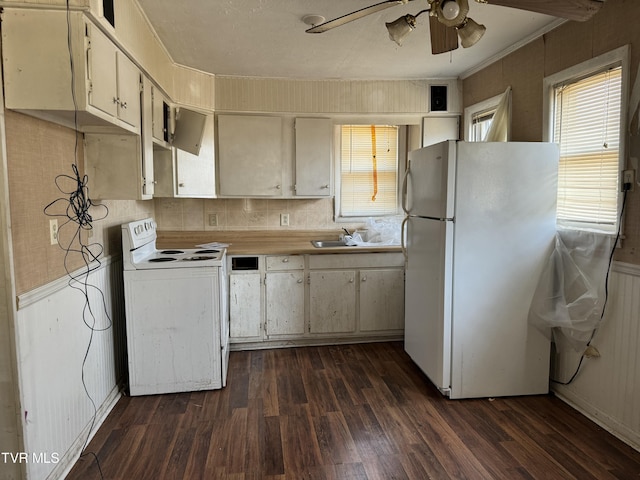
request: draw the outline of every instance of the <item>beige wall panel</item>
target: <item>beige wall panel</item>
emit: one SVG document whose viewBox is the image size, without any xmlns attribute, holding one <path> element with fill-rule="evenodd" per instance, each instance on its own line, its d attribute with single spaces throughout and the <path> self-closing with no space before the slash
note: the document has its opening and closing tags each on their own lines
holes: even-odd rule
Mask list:
<svg viewBox="0 0 640 480">
<path fill-rule="evenodd" d="M 55 177 L 60 174 L 71 174 L 71 166 L 74 161 L 75 135 L 72 130 L 7 110 L 6 114 L 6 126 L 9 190 L 17 295 L 37 286 L 42 285 L 64 275 L 64 252 L 58 245 L 50 245 L 49 236 L 49 217 L 45 215 L 43 210 L 46 205 L 63 195 L 55 185 Z M 72 256 L 68 262 L 71 269 L 77 268 L 81 265 L 80 260 Z M 80 139 L 78 153 L 78 161 L 82 166 L 82 144 Z"/>
<path fill-rule="evenodd" d="M 406 81 L 362 81 L 340 80 L 304 80 L 216 76 L 215 83 L 216 111 L 290 112 L 305 113 L 336 113 L 355 114 L 378 113 L 398 114 L 407 113 L 428 113 L 429 88 L 430 82 L 426 80 Z"/>
<path fill-rule="evenodd" d="M 548 76 L 585 61 L 593 57 L 593 47 L 594 41 L 592 31 L 592 23 L 590 21 L 585 23 L 577 22 L 567 22 L 560 27 L 544 35 L 545 49 L 545 68 L 544 75 Z"/>
<path fill-rule="evenodd" d="M 512 116 L 512 122 L 511 141 L 539 141 L 542 137 L 542 112 L 540 108 L 542 101 L 542 81 L 544 69 L 544 42 L 540 39 L 529 44 L 503 59 L 503 92 L 510 83 L 512 90 L 512 102 L 518 104 L 519 108 L 514 110 Z M 505 81 L 512 78 L 510 82 Z"/>
<path fill-rule="evenodd" d="M 172 99 L 176 102 L 185 105 L 193 106 L 208 110 L 214 110 L 214 76 L 189 68 L 176 65 L 172 69 L 173 74 Z"/>
<path fill-rule="evenodd" d="M 506 89 L 504 82 L 502 70 L 503 66 L 502 59 L 495 62 L 464 80 L 463 87 L 463 103 L 464 107 L 470 106 L 492 97 L 501 93 Z"/>
<path fill-rule="evenodd" d="M 137 2 L 115 2 L 116 33 L 118 40 L 142 67 L 157 84 L 171 96 L 173 85 L 173 77 L 172 72 L 173 64 L 167 52 L 158 39 L 150 25 L 138 6 Z"/>
</svg>

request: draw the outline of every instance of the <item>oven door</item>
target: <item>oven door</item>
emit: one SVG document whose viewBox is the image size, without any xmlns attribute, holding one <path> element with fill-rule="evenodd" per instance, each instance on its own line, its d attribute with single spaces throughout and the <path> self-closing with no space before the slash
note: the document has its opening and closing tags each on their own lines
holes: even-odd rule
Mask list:
<svg viewBox="0 0 640 480">
<path fill-rule="evenodd" d="M 130 391 L 131 396 L 140 395 L 180 392 L 221 388 L 222 381 L 220 297 L 221 287 L 218 267 L 204 268 L 177 268 L 125 271 L 124 276 Z"/>
</svg>

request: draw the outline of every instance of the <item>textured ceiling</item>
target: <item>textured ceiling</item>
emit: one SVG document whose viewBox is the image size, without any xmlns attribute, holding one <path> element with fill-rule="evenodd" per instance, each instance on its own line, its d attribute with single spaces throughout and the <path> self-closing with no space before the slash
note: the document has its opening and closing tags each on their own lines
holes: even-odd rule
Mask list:
<svg viewBox="0 0 640 480">
<path fill-rule="evenodd" d="M 405 40 L 401 47 L 390 40 L 384 24 L 408 13 L 415 14 L 428 6 L 426 0 L 413 1 L 406 5 L 396 6 L 321 34 L 308 34 L 301 18 L 307 14 L 320 14 L 328 20 L 375 3 L 380 0 L 189 0 L 182 2 L 171 0 L 139 0 L 140 5 L 175 62 L 203 71 L 221 75 L 327 79 L 405 79 L 457 77 L 474 69 L 525 39 L 533 37 L 559 22 L 557 18 L 509 8 L 470 2 L 470 17 L 487 27 L 484 37 L 473 47 L 438 55 L 431 55 L 427 14 L 419 16 L 417 27 Z"/>
</svg>

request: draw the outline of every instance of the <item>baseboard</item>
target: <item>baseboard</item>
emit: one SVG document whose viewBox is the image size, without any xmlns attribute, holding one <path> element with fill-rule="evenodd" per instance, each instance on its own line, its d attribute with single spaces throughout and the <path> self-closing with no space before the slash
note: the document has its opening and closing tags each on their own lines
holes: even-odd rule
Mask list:
<svg viewBox="0 0 640 480">
<path fill-rule="evenodd" d="M 403 334 L 376 336 L 357 337 L 331 337 L 294 339 L 286 340 L 282 339 L 278 340 L 269 340 L 253 342 L 244 342 L 230 343 L 229 350 L 234 351 L 259 350 L 277 348 L 288 348 L 308 346 L 318 346 L 337 345 L 361 343 L 373 343 L 397 341 L 402 341 L 404 338 Z"/>
<path fill-rule="evenodd" d="M 605 413 L 586 402 L 581 398 L 575 395 L 568 389 L 560 385 L 552 387 L 553 393 L 560 399 L 601 427 L 616 437 L 636 450 L 640 452 L 640 435 L 625 426 Z"/>
<path fill-rule="evenodd" d="M 116 385 L 102 404 L 98 409 L 96 413 L 94 422 L 89 422 L 76 439 L 69 449 L 60 459 L 55 467 L 47 477 L 47 480 L 56 480 L 65 478 L 75 465 L 82 453 L 81 449 L 91 440 L 121 397 L 121 385 Z"/>
</svg>

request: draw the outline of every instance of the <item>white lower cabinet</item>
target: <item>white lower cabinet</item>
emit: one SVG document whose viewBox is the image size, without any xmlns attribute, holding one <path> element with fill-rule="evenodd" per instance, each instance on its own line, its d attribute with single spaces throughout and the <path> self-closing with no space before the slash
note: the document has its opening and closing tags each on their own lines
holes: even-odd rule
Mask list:
<svg viewBox="0 0 640 480">
<path fill-rule="evenodd" d="M 368 269 L 359 271 L 359 309 L 360 331 L 367 332 L 394 331 L 402 331 L 404 327 L 404 268 L 386 268 L 384 269 Z"/>
<path fill-rule="evenodd" d="M 404 324 L 404 259 L 402 253 L 362 253 L 364 254 L 311 255 L 309 260 L 310 278 L 309 296 L 310 300 L 310 333 L 347 333 L 359 336 L 371 336 L 403 332 Z"/>
<path fill-rule="evenodd" d="M 261 302 L 262 298 L 261 291 L 261 273 L 233 273 L 229 275 L 229 291 L 230 336 L 232 342 L 262 340 L 262 311 Z"/>
<path fill-rule="evenodd" d="M 304 335 L 304 272 L 301 270 L 289 272 L 267 272 L 266 277 L 266 336 L 295 335 Z"/>
<path fill-rule="evenodd" d="M 230 343 L 260 342 L 263 338 L 263 268 L 264 256 L 227 256 L 227 270 L 229 274 L 229 309 L 230 331 Z"/>
<path fill-rule="evenodd" d="M 404 325 L 404 258 L 401 253 L 355 253 L 357 254 L 273 255 L 239 258 L 243 260 L 254 259 L 252 264 L 233 268 L 234 256 L 229 257 L 232 264 L 229 269 L 230 341 L 235 344 L 244 344 L 244 348 L 260 348 L 268 345 L 323 342 L 350 338 L 355 341 L 373 338 L 393 338 L 402 336 Z"/>
<path fill-rule="evenodd" d="M 356 280 L 357 272 L 353 270 L 321 270 L 319 271 L 311 271 L 309 275 L 309 329 L 310 333 L 350 333 L 356 330 Z"/>
</svg>

